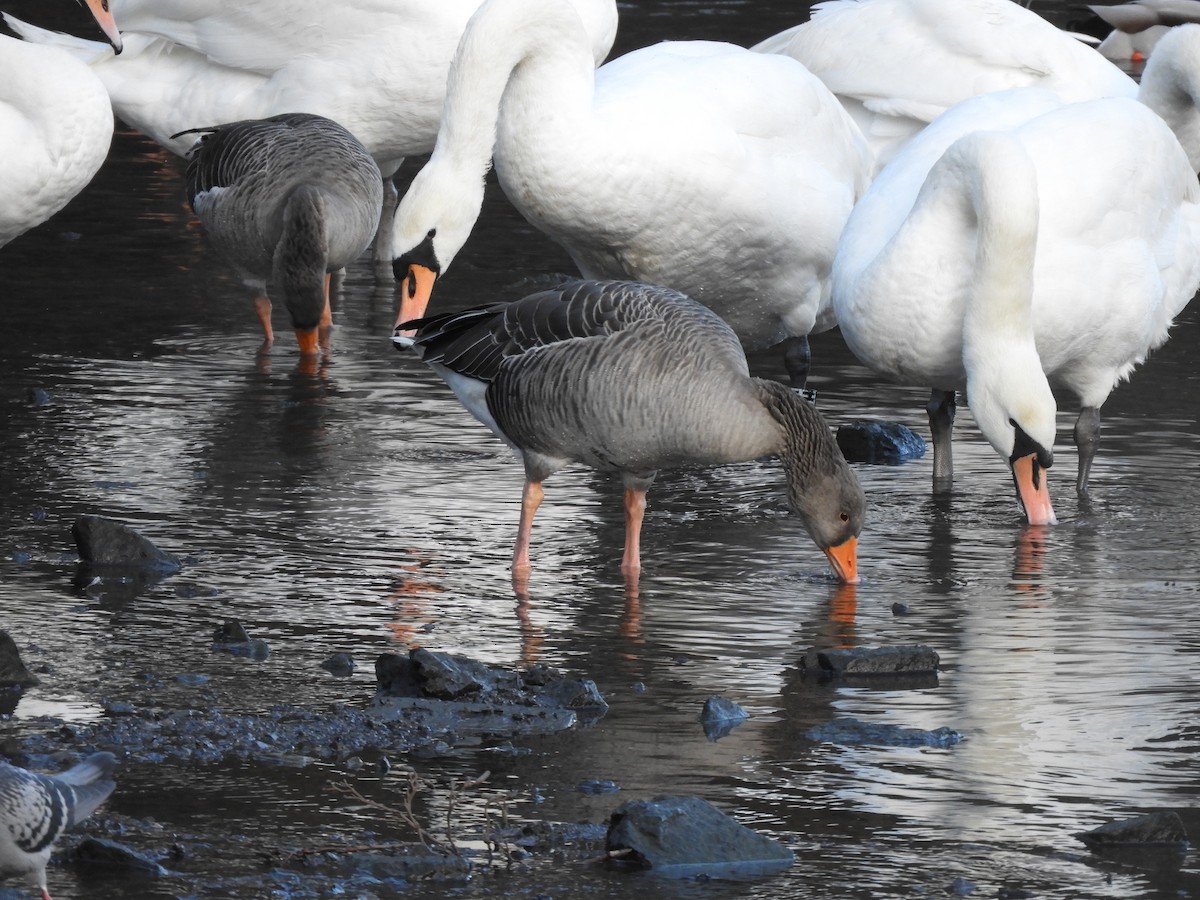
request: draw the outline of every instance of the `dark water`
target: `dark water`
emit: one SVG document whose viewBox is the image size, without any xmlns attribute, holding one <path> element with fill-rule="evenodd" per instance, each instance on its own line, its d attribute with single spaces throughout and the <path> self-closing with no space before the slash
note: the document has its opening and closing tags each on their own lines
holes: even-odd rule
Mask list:
<svg viewBox="0 0 1200 900">
<path fill-rule="evenodd" d="M 256 358 L 257 327 L 239 283 L 206 246 L 181 197 L 181 163 L 133 133 L 119 130 L 109 162 L 88 190 L 55 219 L 0 250 L 0 612 L 29 662 L 51 669 L 0 726 L 0 738 L 101 717 L 100 699 L 120 700 L 144 688 L 147 670 L 165 678 L 164 707 L 209 691 L 231 709 L 257 713 L 276 703 L 362 703 L 372 690 L 374 656 L 419 645 L 509 665 L 539 660 L 594 677 L 612 708 L 594 728 L 523 742 L 525 757 L 480 753 L 414 765 L 433 781 L 491 770 L 492 780 L 460 813 L 479 822 L 484 799 L 505 797 L 514 817 L 601 823 L 620 800 L 666 792 L 696 793 L 796 850 L 797 862 L 787 874 L 749 884 L 670 882 L 570 863 L 530 880 L 500 875 L 449 887 L 412 887 L 411 896 L 489 896 L 499 889 L 533 896 L 826 897 L 943 896 L 963 877 L 987 897 L 1012 884 L 1046 897 L 1152 897 L 1200 894 L 1195 855 L 1179 869 L 1135 869 L 1090 858 L 1071 833 L 1146 810 L 1175 808 L 1200 829 L 1200 612 L 1197 307 L 1184 311 L 1171 341 L 1107 402 L 1090 510 L 1074 498 L 1073 408 L 1063 408 L 1054 480 L 1058 527 L 1022 528 L 1004 467 L 961 411 L 953 499 L 930 498 L 930 457 L 897 468 L 859 467 L 871 505 L 857 590 L 840 588 L 783 504 L 777 467 L 769 462 L 663 475 L 650 496 L 640 598 L 626 596 L 618 569 L 623 531 L 618 483 L 582 470 L 555 476 L 535 528 L 531 598 L 519 605 L 507 582 L 522 470 L 422 364 L 390 348 L 394 287 L 364 260 L 348 271 L 336 304 L 333 358 L 316 372 L 301 371 L 287 330 L 267 359 Z M 123 767 L 111 811 L 159 821 L 165 835 L 254 835 L 229 865 L 255 873 L 260 847 L 318 845 L 329 832 L 362 829 L 403 836 L 398 827 L 328 791 L 338 767 L 141 765 Z M 516 217 L 493 185 L 482 220 L 439 292 L 445 307 L 482 301 L 523 275 L 569 267 L 561 253 Z M 136 594 L 122 585 L 78 583 L 69 523 L 82 512 L 120 517 L 189 561 L 183 573 Z M 806 4 L 705 2 L 624 4 L 619 51 L 670 36 L 756 40 L 802 19 Z M 936 686 L 912 691 L 820 686 L 799 677 L 799 658 L 810 645 L 930 644 L 944 663 Z M 877 382 L 832 334 L 813 339 L 820 404 L 833 423 L 862 416 L 898 419 L 924 431 L 923 392 Z M 948 750 L 829 745 L 804 737 L 810 726 L 845 716 L 904 726 L 956 728 L 967 740 Z M 185 866 L 151 886 L 83 882 L 71 868 L 51 867 L 54 896 L 198 896 Z M 218 657 L 208 650 L 212 626 L 236 616 L 274 649 L 265 663 Z M 753 717 L 726 739 L 707 742 L 697 719 L 703 699 L 719 692 L 743 704 Z M 43 24 L 77 25 L 78 10 L 25 0 L 5 6 Z M 365 663 L 351 680 L 332 679 L 317 663 L 339 649 Z M 582 778 L 614 779 L 621 793 L 595 796 L 575 789 Z M 178 672 L 210 676 L 202 689 L 173 681 Z M 283 896 L 251 881 L 238 896 Z M 774 357 L 761 356 L 757 367 L 782 375 Z M 436 791 L 428 817 L 444 814 Z"/>
</svg>

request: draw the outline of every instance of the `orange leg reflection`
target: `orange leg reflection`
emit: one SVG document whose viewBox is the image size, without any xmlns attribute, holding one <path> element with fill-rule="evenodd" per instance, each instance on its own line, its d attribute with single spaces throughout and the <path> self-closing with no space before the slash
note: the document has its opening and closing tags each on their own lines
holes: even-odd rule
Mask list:
<svg viewBox="0 0 1200 900">
<path fill-rule="evenodd" d="M 396 620 L 386 625 L 396 640 L 410 649 L 421 645 L 423 636 L 435 619 L 427 601 L 431 596 L 444 592 L 444 588 L 436 582 L 420 577 L 429 565 L 429 561 L 418 558 L 415 562 L 404 564 L 399 567 L 402 573 L 397 579 L 395 586 L 388 592 L 387 598 L 393 602 Z M 416 550 L 408 550 L 409 555 L 416 556 Z"/>
</svg>

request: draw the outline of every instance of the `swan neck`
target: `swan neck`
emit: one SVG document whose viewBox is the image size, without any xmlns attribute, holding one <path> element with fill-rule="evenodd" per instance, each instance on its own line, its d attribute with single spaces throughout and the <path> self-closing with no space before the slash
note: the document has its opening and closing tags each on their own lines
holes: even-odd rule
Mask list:
<svg viewBox="0 0 1200 900">
<path fill-rule="evenodd" d="M 460 41 L 448 76 L 447 93 L 434 154 L 451 158 L 457 166 L 487 171 L 497 138 L 498 121 L 507 105 L 538 106 L 541 118 L 561 118 L 571 111 L 560 97 L 584 80 L 590 96 L 593 62 L 591 46 L 580 17 L 565 0 L 487 0 L 472 17 Z"/>
<path fill-rule="evenodd" d="M 1156 47 L 1143 73 L 1139 88 L 1139 100 L 1162 118 L 1173 131 L 1187 155 L 1192 169 L 1200 173 L 1200 109 L 1196 106 L 1200 98 L 1200 25 L 1185 25 L 1172 28 Z"/>
</svg>

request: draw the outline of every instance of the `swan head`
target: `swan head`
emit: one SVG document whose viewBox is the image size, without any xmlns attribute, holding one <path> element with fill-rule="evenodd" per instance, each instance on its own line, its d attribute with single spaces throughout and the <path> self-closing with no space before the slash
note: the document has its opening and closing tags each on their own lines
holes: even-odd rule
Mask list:
<svg viewBox="0 0 1200 900">
<path fill-rule="evenodd" d="M 123 47 L 122 38 L 110 8 L 109 0 L 85 0 L 87 6 L 116 54 L 121 54 Z"/>
<path fill-rule="evenodd" d="M 396 325 L 424 316 L 436 281 L 447 269 L 468 238 L 481 210 L 484 193 L 483 178 L 457 176 L 442 166 L 436 154 L 415 178 L 396 210 L 393 228 L 392 258 L 394 275 L 401 286 L 401 300 Z"/>
<path fill-rule="evenodd" d="M 998 390 L 981 390 L 977 383 L 974 395 L 970 378 L 967 391 L 970 409 L 978 427 L 994 448 L 1009 464 L 1019 504 L 1030 525 L 1053 525 L 1058 521 L 1053 510 L 1047 482 L 1047 470 L 1052 466 L 1056 424 L 1056 402 L 1038 364 L 1033 378 L 1006 377 Z"/>
</svg>

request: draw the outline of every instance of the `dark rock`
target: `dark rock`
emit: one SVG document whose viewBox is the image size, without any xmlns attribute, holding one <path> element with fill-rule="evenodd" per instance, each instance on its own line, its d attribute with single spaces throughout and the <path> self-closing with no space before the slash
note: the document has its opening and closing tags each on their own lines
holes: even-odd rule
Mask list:
<svg viewBox="0 0 1200 900">
<path fill-rule="evenodd" d="M 400 697 L 420 697 L 422 692 L 416 669 L 410 658 L 392 653 L 382 653 L 375 660 L 375 671 L 378 693 L 385 696 Z"/>
<path fill-rule="evenodd" d="M 977 885 L 969 880 L 961 876 L 957 876 L 951 881 L 950 892 L 957 896 L 965 896 L 971 894 L 977 889 Z"/>
<path fill-rule="evenodd" d="M 21 658 L 19 650 L 14 640 L 6 631 L 0 630 L 0 688 L 15 688 L 20 689 L 39 684 L 39 679 L 27 669 Z"/>
<path fill-rule="evenodd" d="M 715 741 L 727 735 L 736 727 L 745 721 L 749 716 L 746 710 L 735 702 L 723 697 L 715 695 L 710 697 L 705 701 L 700 717 L 707 738 L 711 741 Z"/>
<path fill-rule="evenodd" d="M 864 744 L 890 746 L 947 748 L 964 740 L 961 734 L 947 727 L 930 730 L 878 723 L 872 723 L 850 718 L 839 718 L 812 727 L 806 733 L 807 738 L 814 741 L 842 744 Z"/>
<path fill-rule="evenodd" d="M 336 676 L 345 677 L 351 675 L 356 667 L 356 662 L 350 654 L 342 652 L 332 654 L 328 659 L 321 662 L 320 666 Z"/>
<path fill-rule="evenodd" d="M 176 572 L 182 568 L 182 563 L 176 556 L 160 549 L 135 530 L 116 520 L 94 515 L 84 515 L 77 518 L 72 527 L 72 533 L 80 557 L 84 562 L 97 566 L 112 566 L 146 570 L 164 574 Z"/>
<path fill-rule="evenodd" d="M 926 444 L 923 438 L 901 423 L 860 420 L 840 425 L 836 434 L 836 442 L 848 461 L 875 464 L 896 464 L 923 456 L 926 451 Z"/>
<path fill-rule="evenodd" d="M 46 389 L 39 387 L 30 387 L 27 391 L 26 398 L 29 404 L 33 406 L 41 406 L 48 405 L 51 401 L 51 395 Z"/>
<path fill-rule="evenodd" d="M 1185 827 L 1178 814 L 1170 811 L 1160 811 L 1145 815 L 1111 822 L 1089 831 L 1076 833 L 1075 836 L 1091 849 L 1095 850 L 1113 846 L 1148 845 L 1176 845 L 1186 849 L 1189 842 Z"/>
<path fill-rule="evenodd" d="M 622 804 L 611 815 L 606 841 L 607 852 L 629 851 L 625 857 L 646 866 L 686 874 L 728 875 L 773 872 L 792 866 L 793 855 L 790 849 L 741 825 L 706 801 L 696 797 L 660 797 L 651 801 L 637 800 Z"/>
<path fill-rule="evenodd" d="M 160 876 L 167 875 L 168 871 L 152 858 L 114 841 L 88 836 L 75 849 L 74 858 L 77 862 L 89 865 L 100 866 L 145 875 Z"/>
<path fill-rule="evenodd" d="M 448 853 L 440 853 L 420 847 L 412 847 L 386 852 L 364 852 L 349 854 L 342 859 L 341 868 L 345 873 L 355 875 L 367 875 L 381 879 L 417 880 L 466 879 L 471 873 L 471 863 L 464 857 Z"/>
<path fill-rule="evenodd" d="M 434 653 L 423 648 L 415 648 L 409 656 L 416 669 L 416 675 L 425 696 L 454 700 L 469 694 L 479 694 L 493 688 L 498 681 L 492 670 L 484 663 L 465 657 L 442 653 Z"/>
<path fill-rule="evenodd" d="M 605 715 L 609 708 L 597 686 L 591 679 L 565 677 L 560 674 L 557 679 L 549 682 L 533 696 L 539 706 L 570 709 L 579 714 L 584 721 L 588 723 Z"/>
<path fill-rule="evenodd" d="M 910 614 L 910 609 L 906 604 L 899 602 L 894 602 L 891 607 L 892 615 L 901 616 Z"/>
<path fill-rule="evenodd" d="M 926 646 L 914 645 L 873 648 L 848 648 L 812 649 L 806 652 L 800 663 L 803 669 L 842 675 L 885 675 L 931 673 L 938 671 L 940 659 L 936 651 Z"/>
<path fill-rule="evenodd" d="M 252 639 L 241 623 L 236 620 L 226 620 L 223 624 L 214 629 L 212 649 L 216 651 L 258 660 L 264 660 L 269 656 L 270 650 L 269 645 L 261 639 Z"/>
</svg>

